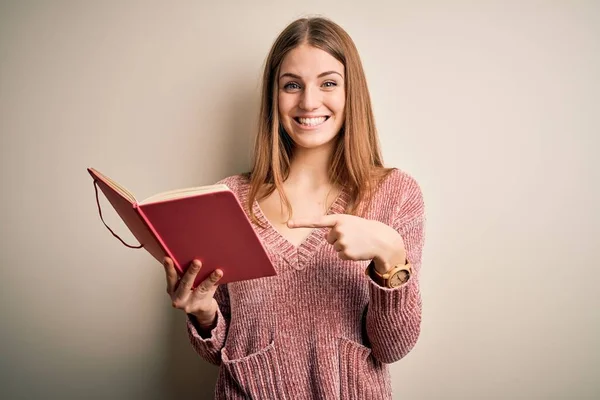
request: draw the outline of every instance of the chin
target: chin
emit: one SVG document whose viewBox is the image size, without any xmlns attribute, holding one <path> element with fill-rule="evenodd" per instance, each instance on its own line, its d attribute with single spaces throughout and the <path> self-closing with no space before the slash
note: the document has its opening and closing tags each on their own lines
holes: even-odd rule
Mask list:
<svg viewBox="0 0 600 400">
<path fill-rule="evenodd" d="M 315 135 L 311 137 L 305 133 L 301 134 L 296 134 L 291 137 L 293 142 L 294 142 L 295 146 L 300 147 L 306 149 L 314 149 L 332 145 L 335 141 L 337 134 L 333 134 Z"/>
</svg>

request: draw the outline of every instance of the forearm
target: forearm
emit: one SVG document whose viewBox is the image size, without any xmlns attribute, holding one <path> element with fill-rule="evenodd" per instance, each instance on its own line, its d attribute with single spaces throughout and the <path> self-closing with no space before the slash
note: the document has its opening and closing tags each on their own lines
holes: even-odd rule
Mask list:
<svg viewBox="0 0 600 400">
<path fill-rule="evenodd" d="M 397 265 L 404 265 L 406 262 L 406 252 L 404 242 L 401 235 L 395 230 L 388 226 L 386 226 L 381 229 L 381 233 L 378 237 L 372 238 L 372 242 L 375 243 L 374 248 L 373 261 L 375 269 L 381 274 L 383 274 L 387 272 Z"/>
<path fill-rule="evenodd" d="M 378 260 L 374 259 L 375 268 L 380 267 L 379 273 L 384 273 L 396 265 L 405 265 L 407 258 L 411 265 L 408 267 L 411 271 L 408 281 L 395 288 L 389 288 L 381 286 L 369 277 L 369 287 L 370 299 L 366 319 L 366 330 L 371 344 L 374 357 L 385 363 L 395 362 L 405 356 L 413 348 L 417 341 L 420 333 L 422 307 L 419 280 L 419 273 L 421 264 L 423 241 L 424 220 L 420 219 L 405 227 L 397 234 L 403 239 L 404 245 L 395 247 L 391 246 L 386 257 L 382 257 Z"/>
</svg>

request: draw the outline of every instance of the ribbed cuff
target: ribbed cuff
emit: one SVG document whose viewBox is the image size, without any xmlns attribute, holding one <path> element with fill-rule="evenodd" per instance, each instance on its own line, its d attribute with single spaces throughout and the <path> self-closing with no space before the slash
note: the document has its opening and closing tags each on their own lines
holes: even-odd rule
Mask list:
<svg viewBox="0 0 600 400">
<path fill-rule="evenodd" d="M 210 331 L 210 335 L 205 338 L 200 335 L 189 316 L 186 319 L 189 338 L 196 352 L 203 358 L 209 362 L 216 365 L 220 365 L 221 361 L 221 356 L 220 352 L 224 345 L 226 336 L 227 325 L 226 321 L 221 312 L 220 309 L 217 309 L 217 319 L 215 327 Z"/>
<path fill-rule="evenodd" d="M 375 358 L 384 363 L 392 363 L 404 357 L 414 346 L 418 338 L 420 331 L 421 311 L 420 296 L 418 286 L 418 281 L 410 281 L 399 287 L 391 289 L 382 287 L 371 280 L 370 287 L 370 300 L 366 324 L 367 333 L 372 347 L 372 353 Z"/>
<path fill-rule="evenodd" d="M 396 288 L 387 288 L 379 285 L 369 278 L 370 298 L 370 306 L 376 313 L 386 313 L 391 312 L 398 313 L 399 311 L 410 310 L 416 306 L 419 298 L 417 279 L 411 279 L 404 284 Z"/>
</svg>

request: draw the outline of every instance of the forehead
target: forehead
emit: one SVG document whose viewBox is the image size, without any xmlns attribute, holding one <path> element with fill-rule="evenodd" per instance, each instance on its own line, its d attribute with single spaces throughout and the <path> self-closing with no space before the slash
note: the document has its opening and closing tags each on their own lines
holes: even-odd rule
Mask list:
<svg viewBox="0 0 600 400">
<path fill-rule="evenodd" d="M 343 75 L 344 71 L 344 65 L 334 57 L 325 51 L 306 44 L 304 44 L 293 49 L 285 56 L 281 66 L 281 73 L 292 73 L 306 78 L 315 77 L 321 73 L 327 71 L 334 71 Z"/>
</svg>

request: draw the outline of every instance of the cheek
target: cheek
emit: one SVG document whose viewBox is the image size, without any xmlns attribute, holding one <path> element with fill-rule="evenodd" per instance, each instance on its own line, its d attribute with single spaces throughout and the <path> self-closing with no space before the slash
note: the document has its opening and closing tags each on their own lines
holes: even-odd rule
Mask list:
<svg viewBox="0 0 600 400">
<path fill-rule="evenodd" d="M 345 105 L 345 95 L 342 91 L 341 93 L 337 93 L 336 96 L 331 99 L 331 110 L 338 114 L 343 114 Z"/>
<path fill-rule="evenodd" d="M 278 97 L 278 106 L 280 117 L 281 118 L 285 118 L 289 116 L 289 113 L 293 107 L 293 99 L 290 98 L 290 96 L 280 94 Z"/>
</svg>

